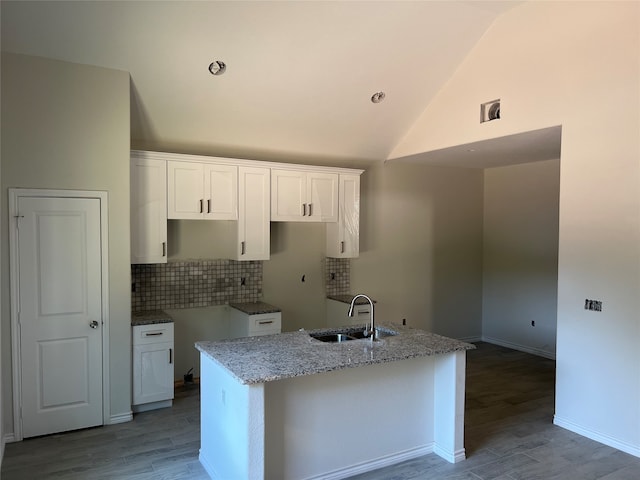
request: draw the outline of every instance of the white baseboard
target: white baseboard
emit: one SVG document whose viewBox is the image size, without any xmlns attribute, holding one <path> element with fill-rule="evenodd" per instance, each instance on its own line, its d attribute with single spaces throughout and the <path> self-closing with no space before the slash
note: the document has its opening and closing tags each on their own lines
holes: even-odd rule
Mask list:
<svg viewBox="0 0 640 480">
<path fill-rule="evenodd" d="M 14 433 L 5 433 L 4 437 L 4 443 L 3 445 L 7 443 L 12 443 L 17 441 L 15 436 Z"/>
<path fill-rule="evenodd" d="M 482 341 L 493 344 L 535 355 L 555 360 L 556 356 L 555 352 L 552 352 L 523 345 L 487 336 L 482 336 Z"/>
<path fill-rule="evenodd" d="M 429 444 L 389 455 L 379 458 L 372 461 L 368 461 L 353 465 L 346 468 L 336 470 L 307 478 L 304 480 L 338 480 L 348 478 L 363 473 L 378 469 L 429 454 L 433 452 L 433 444 Z"/>
<path fill-rule="evenodd" d="M 434 448 L 433 452 L 442 458 L 450 463 L 457 463 L 462 461 L 466 459 L 466 454 L 464 448 L 453 452 L 445 450 L 440 447 L 437 444 Z"/>
<path fill-rule="evenodd" d="M 130 410 L 129 412 L 113 415 L 110 416 L 109 420 L 109 424 L 116 424 L 129 422 L 133 420 L 133 414 Z"/>
<path fill-rule="evenodd" d="M 482 341 L 482 337 L 480 336 L 471 336 L 469 337 L 465 337 L 457 338 L 458 340 L 469 343 L 473 343 Z"/>
<path fill-rule="evenodd" d="M 555 415 L 553 422 L 556 425 L 593 440 L 616 449 L 632 455 L 636 457 L 640 457 L 640 445 L 635 445 L 615 439 L 615 438 L 587 428 Z"/>
<path fill-rule="evenodd" d="M 219 476 L 213 467 L 202 454 L 202 450 L 200 450 L 199 457 L 199 461 L 205 470 L 212 480 L 216 480 L 221 478 Z"/>
</svg>

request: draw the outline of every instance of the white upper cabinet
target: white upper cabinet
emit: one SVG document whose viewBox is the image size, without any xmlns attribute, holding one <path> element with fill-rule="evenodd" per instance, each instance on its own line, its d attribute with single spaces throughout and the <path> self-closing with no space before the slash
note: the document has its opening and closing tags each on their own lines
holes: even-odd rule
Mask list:
<svg viewBox="0 0 640 480">
<path fill-rule="evenodd" d="M 270 256 L 270 168 L 239 166 L 239 212 L 237 226 L 237 238 L 235 249 L 237 260 L 268 260 Z"/>
<path fill-rule="evenodd" d="M 237 176 L 238 167 L 234 165 L 200 163 L 196 162 L 167 161 L 168 179 L 168 219 L 177 219 L 234 220 L 238 218 L 237 197 L 238 199 L 237 186 L 238 181 Z"/>
<path fill-rule="evenodd" d="M 338 220 L 338 174 L 298 170 L 280 169 L 272 168 L 271 173 L 271 221 L 335 222 Z"/>
<path fill-rule="evenodd" d="M 131 154 L 131 263 L 167 263 L 167 219 L 235 220 L 216 230 L 221 237 L 210 240 L 222 243 L 222 249 L 228 257 L 238 260 L 268 260 L 270 256 L 270 221 L 326 222 L 327 257 L 351 258 L 359 256 L 360 170 L 352 169 L 288 164 L 237 159 L 134 150 Z"/>
<path fill-rule="evenodd" d="M 359 256 L 359 227 L 360 205 L 360 175 L 340 174 L 339 183 L 340 187 L 339 192 L 339 213 L 338 222 L 326 224 L 327 246 L 327 256 L 337 258 L 354 258 Z"/>
<path fill-rule="evenodd" d="M 166 162 L 162 160 L 146 158 L 143 151 L 141 154 L 132 154 L 130 166 L 130 195 L 131 209 L 130 213 L 131 231 L 131 264 L 156 263 L 167 263 L 167 217 Z"/>
</svg>

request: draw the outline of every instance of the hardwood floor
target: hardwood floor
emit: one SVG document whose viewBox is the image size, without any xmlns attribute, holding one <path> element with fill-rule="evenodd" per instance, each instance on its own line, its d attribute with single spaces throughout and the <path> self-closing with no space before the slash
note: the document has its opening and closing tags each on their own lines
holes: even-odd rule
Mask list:
<svg viewBox="0 0 640 480">
<path fill-rule="evenodd" d="M 467 460 L 454 465 L 433 454 L 351 478 L 350 480 L 634 480 L 640 479 L 640 459 L 590 440 L 553 425 L 555 365 L 553 361 L 485 343 L 479 343 L 477 350 L 468 352 L 467 369 L 467 388 L 465 428 Z M 7 444 L 1 474 L 2 480 L 25 479 L 99 479 L 156 480 L 209 479 L 198 461 L 199 437 L 199 391 L 194 387 L 177 391 L 173 408 L 137 414 L 132 422 L 26 440 L 22 442 Z"/>
</svg>

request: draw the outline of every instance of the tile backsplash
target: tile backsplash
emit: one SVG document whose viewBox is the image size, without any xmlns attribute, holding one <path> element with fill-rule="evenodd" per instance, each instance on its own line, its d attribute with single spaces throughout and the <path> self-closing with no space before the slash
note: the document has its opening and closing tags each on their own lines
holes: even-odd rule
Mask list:
<svg viewBox="0 0 640 480">
<path fill-rule="evenodd" d="M 164 264 L 136 264 L 131 266 L 132 292 L 132 311 L 202 307 L 226 304 L 230 302 L 251 302 L 258 301 L 262 298 L 263 261 L 238 261 L 221 259 L 219 260 L 192 260 L 171 262 Z"/>
<path fill-rule="evenodd" d="M 326 295 L 335 295 L 350 294 L 350 260 L 326 257 L 325 262 L 325 275 Z"/>
</svg>

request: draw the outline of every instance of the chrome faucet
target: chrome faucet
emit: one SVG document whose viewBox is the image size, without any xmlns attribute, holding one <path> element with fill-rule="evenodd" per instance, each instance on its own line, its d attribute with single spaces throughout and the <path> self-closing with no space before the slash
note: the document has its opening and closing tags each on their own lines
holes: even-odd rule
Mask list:
<svg viewBox="0 0 640 480">
<path fill-rule="evenodd" d="M 364 294 L 358 294 L 352 298 L 348 314 L 349 317 L 353 317 L 354 306 L 357 299 L 361 297 L 366 299 L 369 303 L 371 308 L 370 309 L 370 328 L 369 330 L 365 327 L 364 333 L 365 337 L 371 335 L 371 341 L 375 340 L 374 314 L 374 303 L 371 298 Z"/>
</svg>

